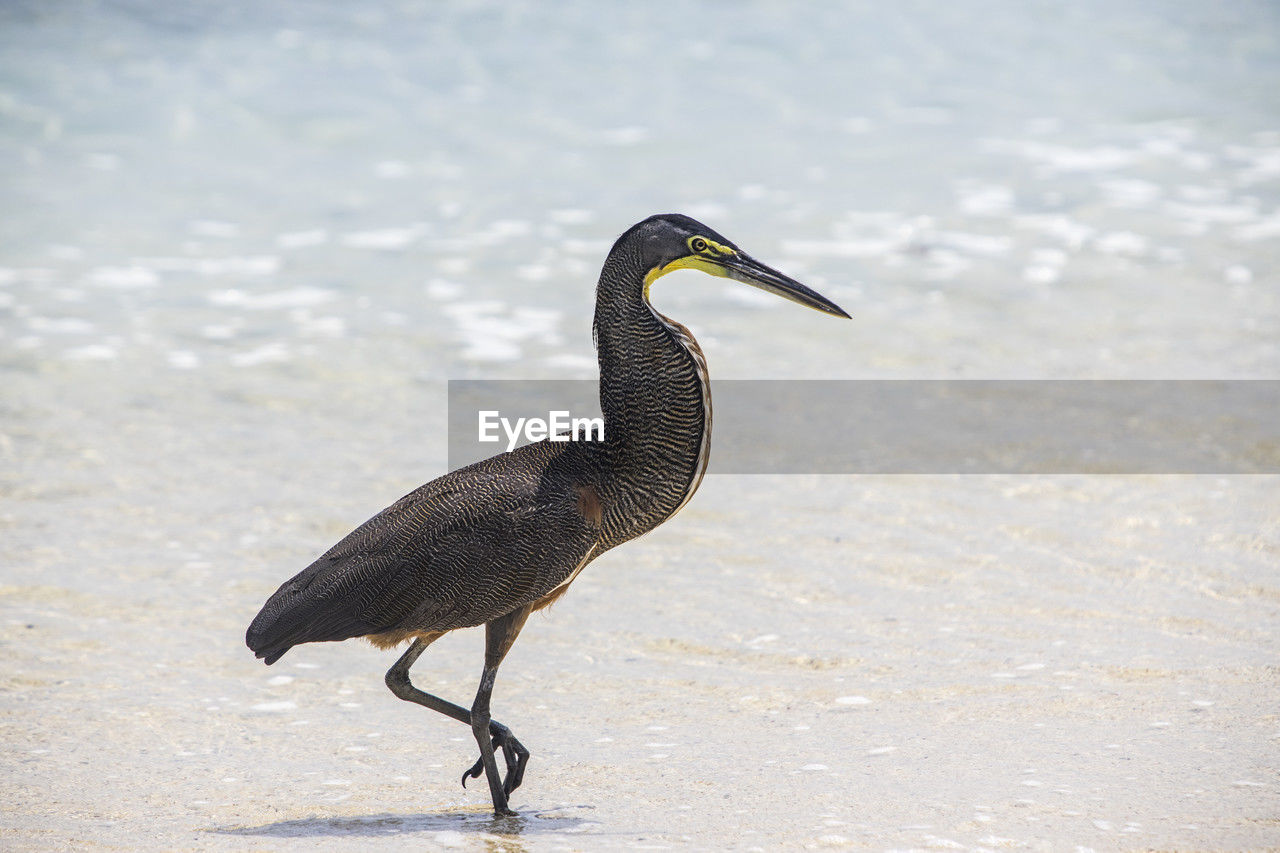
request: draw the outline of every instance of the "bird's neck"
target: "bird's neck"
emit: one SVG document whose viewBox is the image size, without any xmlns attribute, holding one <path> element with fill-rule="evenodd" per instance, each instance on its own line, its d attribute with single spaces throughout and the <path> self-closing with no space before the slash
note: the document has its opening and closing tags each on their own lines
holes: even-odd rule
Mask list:
<svg viewBox="0 0 1280 853">
<path fill-rule="evenodd" d="M 600 401 L 605 423 L 601 483 L 604 511 L 603 534 L 609 547 L 648 531 L 677 512 L 697 489 L 707 465 L 711 425 L 711 403 L 705 361 L 696 342 L 686 328 L 660 315 L 648 302 L 643 269 L 637 253 L 616 245 L 606 262 L 598 285 L 595 328 L 600 370 Z"/>
</svg>

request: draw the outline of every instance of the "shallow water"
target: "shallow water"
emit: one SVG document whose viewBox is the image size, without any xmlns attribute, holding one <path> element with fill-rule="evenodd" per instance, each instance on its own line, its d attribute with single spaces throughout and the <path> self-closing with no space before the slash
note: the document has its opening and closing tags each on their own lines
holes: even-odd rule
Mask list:
<svg viewBox="0 0 1280 853">
<path fill-rule="evenodd" d="M 3 752 L 0 834 L 7 846 L 278 847 L 309 841 L 354 848 L 381 834 L 415 848 L 829 847 L 1254 848 L 1280 845 L 1275 716 L 1280 509 L 1274 477 L 711 477 L 677 521 L 591 567 L 562 603 L 529 626 L 501 674 L 494 709 L 534 752 L 517 827 L 487 821 L 483 791 L 456 787 L 474 748 L 466 732 L 392 699 L 380 682 L 389 657 L 357 643 L 301 648 L 266 670 L 242 647 L 243 629 L 267 593 L 367 515 L 444 469 L 447 378 L 591 377 L 590 303 L 601 258 L 615 235 L 650 212 L 685 211 L 834 299 L 855 316 L 843 323 L 689 272 L 654 287 L 656 304 L 698 334 L 715 376 L 738 378 L 1275 378 L 1280 375 L 1280 16 L 1269 3 L 690 4 L 679 7 L 421 3 L 155 4 L 120 2 L 0 8 L 0 526 Z M 478 635 L 445 638 L 419 665 L 423 683 L 465 702 L 480 668 Z"/>
</svg>

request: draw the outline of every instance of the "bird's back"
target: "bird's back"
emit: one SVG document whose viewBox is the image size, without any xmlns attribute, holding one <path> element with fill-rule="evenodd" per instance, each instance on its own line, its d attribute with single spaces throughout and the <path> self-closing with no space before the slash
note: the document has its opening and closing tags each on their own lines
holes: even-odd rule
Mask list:
<svg viewBox="0 0 1280 853">
<path fill-rule="evenodd" d="M 454 471 L 420 487 L 365 522 L 273 594 L 251 624 L 246 639 L 250 648 L 270 665 L 295 644 L 371 635 L 429 633 L 479 625 L 547 596 L 585 560 L 597 538 L 599 518 L 583 495 L 592 495 L 591 459 L 579 443 L 539 442 Z"/>
</svg>

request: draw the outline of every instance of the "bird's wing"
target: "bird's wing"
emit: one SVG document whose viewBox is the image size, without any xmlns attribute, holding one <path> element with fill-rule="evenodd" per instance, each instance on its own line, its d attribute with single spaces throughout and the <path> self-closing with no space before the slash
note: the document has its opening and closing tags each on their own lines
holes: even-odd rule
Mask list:
<svg viewBox="0 0 1280 853">
<path fill-rule="evenodd" d="M 397 629 L 444 630 L 481 624 L 545 595 L 574 570 L 590 548 L 596 533 L 577 510 L 572 481 L 557 472 L 554 453 L 545 445 L 531 445 L 451 473 L 420 487 L 364 523 L 277 591 L 264 606 L 247 633 L 248 646 L 270 663 L 298 643 L 343 639 Z"/>
</svg>

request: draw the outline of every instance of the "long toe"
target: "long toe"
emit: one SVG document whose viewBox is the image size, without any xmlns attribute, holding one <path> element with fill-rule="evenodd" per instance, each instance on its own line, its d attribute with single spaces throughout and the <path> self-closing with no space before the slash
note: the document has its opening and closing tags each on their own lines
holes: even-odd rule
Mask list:
<svg viewBox="0 0 1280 853">
<path fill-rule="evenodd" d="M 509 797 L 522 783 L 530 752 L 505 728 L 493 737 L 492 745 L 495 752 L 501 751 L 506 767 L 506 771 L 502 784 L 502 790 Z M 461 779 L 462 787 L 466 787 L 468 779 L 478 779 L 484 772 L 484 763 L 482 757 L 463 773 Z"/>
<path fill-rule="evenodd" d="M 507 766 L 507 773 L 503 784 L 504 790 L 508 796 L 521 785 L 530 754 L 528 750 L 517 740 L 508 734 L 501 746 Z"/>
</svg>

